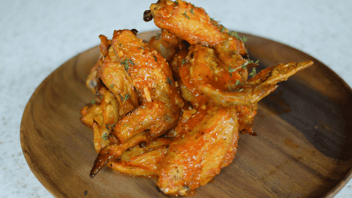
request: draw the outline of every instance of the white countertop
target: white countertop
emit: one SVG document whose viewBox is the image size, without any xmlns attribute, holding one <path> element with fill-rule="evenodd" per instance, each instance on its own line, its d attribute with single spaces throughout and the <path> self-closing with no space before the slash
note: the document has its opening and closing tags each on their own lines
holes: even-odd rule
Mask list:
<svg viewBox="0 0 352 198">
<path fill-rule="evenodd" d="M 153 22 L 145 23 L 142 18 L 144 12 L 155 1 L 139 0 L 106 0 L 102 1 L 90 0 L 68 0 L 56 1 L 34 0 L 0 0 L 0 93 L 2 103 L 0 107 L 1 124 L 0 133 L 0 197 L 52 197 L 31 172 L 22 153 L 20 141 L 20 124 L 23 111 L 29 99 L 36 88 L 48 75 L 63 63 L 79 53 L 99 44 L 98 34 L 103 34 L 111 37 L 114 29 L 130 29 L 135 28 L 141 32 L 156 29 Z M 236 0 L 217 1 L 213 0 L 193 0 L 192 3 L 205 9 L 211 17 L 219 21 L 228 28 L 272 39 L 284 43 L 301 50 L 316 58 L 327 65 L 352 86 L 352 72 L 350 67 L 352 55 L 352 0 L 346 0 L 248 0 L 244 1 Z M 343 198 L 352 197 L 352 180 L 337 194 L 336 198 Z"/>
</svg>

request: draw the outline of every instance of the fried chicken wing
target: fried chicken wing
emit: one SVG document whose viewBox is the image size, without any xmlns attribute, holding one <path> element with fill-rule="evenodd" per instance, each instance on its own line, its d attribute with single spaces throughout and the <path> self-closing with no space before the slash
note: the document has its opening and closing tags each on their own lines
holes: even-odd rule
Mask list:
<svg viewBox="0 0 352 198">
<path fill-rule="evenodd" d="M 165 29 L 170 32 L 187 41 L 191 44 L 200 44 L 214 48 L 219 55 L 219 58 L 224 62 L 226 66 L 229 66 L 233 69 L 241 69 L 240 66 L 244 64 L 248 64 L 248 60 L 245 59 L 248 55 L 244 46 L 244 41 L 247 40 L 242 38 L 235 32 L 229 30 L 208 16 L 204 9 L 197 7 L 190 3 L 180 0 L 176 2 L 168 0 L 161 0 L 150 6 L 150 10 L 153 17 L 155 25 L 162 29 Z"/>
<path fill-rule="evenodd" d="M 111 143 L 108 139 L 108 136 L 112 128 L 118 120 L 119 117 L 118 112 L 118 104 L 115 97 L 106 87 L 102 85 L 98 86 L 98 92 L 100 96 L 101 94 L 101 99 L 102 119 L 103 123 L 98 123 L 96 120 L 93 124 L 94 140 L 94 144 L 95 150 L 99 153 L 101 149 Z"/>
<path fill-rule="evenodd" d="M 179 71 L 179 64 L 177 63 L 181 63 L 188 53 L 188 48 L 187 50 L 189 44 L 186 43 L 175 35 L 176 34 L 171 33 L 166 30 L 162 29 L 160 34 L 159 34 L 155 36 L 150 40 L 148 44 L 159 52 L 167 61 L 168 62 L 173 74 L 175 80 L 176 80 L 180 79 L 178 69 Z"/>
<path fill-rule="evenodd" d="M 112 46 L 117 58 L 117 62 L 124 63 L 129 76 L 130 76 L 141 105 L 125 116 L 116 124 L 110 136 L 110 140 L 114 143 L 107 146 L 101 150 L 94 164 L 90 175 L 94 177 L 103 166 L 119 157 L 124 151 L 142 141 L 148 141 L 161 135 L 174 127 L 177 123 L 180 113 L 180 109 L 183 105 L 183 101 L 178 94 L 172 77 L 172 73 L 167 63 L 159 53 L 141 40 L 136 37 L 132 31 L 128 30 L 114 31 L 112 42 Z"/>
<path fill-rule="evenodd" d="M 204 118 L 195 124 L 190 130 L 181 134 L 170 144 L 169 149 L 162 163 L 157 184 L 160 190 L 166 194 L 184 196 L 197 188 L 201 185 L 204 185 L 210 181 L 215 175 L 219 174 L 221 168 L 230 163 L 225 161 L 228 151 L 232 149 L 231 153 L 238 148 L 232 146 L 237 145 L 238 137 L 238 124 L 236 116 L 230 108 L 220 108 L 216 107 L 208 109 L 203 115 L 199 115 Z M 233 161 L 234 153 L 232 159 L 227 160 Z M 195 120 L 191 120 L 188 122 L 192 122 Z"/>
<path fill-rule="evenodd" d="M 140 144 L 133 147 L 126 151 L 121 154 L 121 159 L 116 161 L 110 162 L 106 165 L 117 171 L 123 173 L 134 176 L 156 176 L 161 162 L 168 149 L 168 145 L 173 141 L 169 138 L 157 138 L 152 141 L 148 143 L 143 142 Z"/>
<path fill-rule="evenodd" d="M 100 64 L 100 57 L 99 59 L 93 68 L 91 69 L 86 81 L 86 87 L 90 89 L 93 94 L 97 93 L 96 92 L 96 85 L 97 87 L 99 77 L 98 76 L 98 72 Z"/>
<path fill-rule="evenodd" d="M 182 40 L 175 36 L 177 35 L 170 33 L 166 30 L 162 29 L 164 30 L 161 30 L 161 34 L 157 34 L 156 36 L 152 37 L 148 44 L 156 50 L 165 58 L 167 62 L 170 62 L 178 49 L 179 42 L 180 44 Z"/>
<path fill-rule="evenodd" d="M 184 45 L 179 45 L 179 49 L 178 50 L 175 54 L 173 58 L 170 63 L 170 67 L 173 73 L 174 78 L 178 81 L 181 78 L 179 72 L 179 66 L 183 64 L 184 64 L 184 58 L 187 56 L 188 52 L 188 48 Z"/>
<path fill-rule="evenodd" d="M 113 49 L 110 45 L 106 54 L 103 58 L 103 62 L 101 63 L 99 73 L 100 78 L 103 83 L 113 94 L 116 98 L 119 106 L 118 113 L 120 117 L 139 106 L 138 98 L 133 86 L 132 80 L 125 69 L 125 65 L 122 64 L 118 61 Z M 105 36 L 100 35 L 101 39 Z"/>
<path fill-rule="evenodd" d="M 211 86 L 205 85 L 199 86 L 200 91 L 214 100 L 213 101 L 217 103 L 225 106 L 242 105 L 248 105 L 256 103 L 276 89 L 278 87 L 277 83 L 287 80 L 291 76 L 297 72 L 306 68 L 312 65 L 314 63 L 311 61 L 306 61 L 304 62 L 294 63 L 294 62 L 282 64 L 275 66 L 270 67 L 266 70 L 264 70 L 258 74 L 255 78 L 249 80 L 242 85 L 239 86 L 233 85 L 230 86 L 228 91 L 222 91 L 218 90 Z"/>
<path fill-rule="evenodd" d="M 96 64 L 91 70 L 86 81 L 86 85 L 95 95 L 96 93 L 96 91 L 99 79 L 100 79 L 100 74 L 101 66 L 104 62 L 104 57 L 108 56 L 108 50 L 111 45 L 111 40 L 107 39 L 108 38 L 102 35 L 99 35 L 99 37 L 101 41 L 100 48 L 100 56 Z"/>
<path fill-rule="evenodd" d="M 176 90 L 175 84 L 173 80 L 172 73 L 167 63 L 159 53 L 151 48 L 145 43 L 130 32 L 125 30 L 126 31 L 115 31 L 113 40 L 112 41 L 115 52 L 117 54 L 120 61 L 130 61 L 134 63 L 129 66 L 128 72 L 133 80 L 133 84 L 143 102 L 142 105 L 130 114 L 123 118 L 120 123 L 124 126 L 117 125 L 113 132 L 122 142 L 139 132 L 138 125 L 141 125 L 141 130 L 149 129 L 151 136 L 158 136 L 175 126 L 179 116 L 180 108 L 183 104 L 183 102 Z M 133 131 L 125 125 L 128 122 L 132 124 L 136 120 Z"/>
<path fill-rule="evenodd" d="M 216 104 L 224 106 L 251 105 L 256 103 L 276 89 L 278 87 L 277 83 L 286 80 L 290 76 L 303 69 L 313 64 L 313 62 L 309 61 L 298 63 L 293 63 L 281 64 L 267 69 L 261 72 L 255 77 L 247 82 L 242 81 L 242 77 L 236 70 L 232 71 L 224 69 L 220 60 L 218 60 L 213 49 L 200 45 L 196 45 L 191 48 L 186 60 L 188 62 L 184 65 L 190 70 L 190 77 L 196 86 L 197 91 L 211 98 Z"/>
<path fill-rule="evenodd" d="M 156 3 L 151 5 L 150 8 L 154 21 L 155 25 L 162 29 L 166 29 L 166 30 L 175 34 L 180 38 L 187 41 L 191 44 L 197 44 L 199 43 L 207 45 L 214 45 L 218 43 L 223 39 L 223 35 L 217 26 L 212 23 L 210 18 L 207 14 L 202 8 L 196 7 L 191 4 L 181 0 L 175 2 L 168 0 L 161 0 Z"/>
<path fill-rule="evenodd" d="M 252 128 L 254 123 L 254 119 L 257 113 L 257 103 L 253 103 L 255 104 L 247 105 L 248 106 L 243 105 L 235 106 L 239 123 L 239 130 L 242 134 L 247 133 L 251 135 L 256 135 Z"/>
<path fill-rule="evenodd" d="M 93 100 L 94 104 L 86 106 L 81 110 L 81 116 L 82 114 L 81 120 L 84 124 L 91 128 L 93 128 L 93 125 L 94 121 L 98 122 L 101 126 L 103 121 L 101 104 L 94 101 Z"/>
</svg>

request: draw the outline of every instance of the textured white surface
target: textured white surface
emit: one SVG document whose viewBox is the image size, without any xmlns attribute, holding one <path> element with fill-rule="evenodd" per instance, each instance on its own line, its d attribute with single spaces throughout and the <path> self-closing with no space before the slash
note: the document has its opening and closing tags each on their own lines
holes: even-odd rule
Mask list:
<svg viewBox="0 0 352 198">
<path fill-rule="evenodd" d="M 19 135 L 21 118 L 25 105 L 36 88 L 51 72 L 72 57 L 100 43 L 97 35 L 102 34 L 111 37 L 113 30 L 137 28 L 140 32 L 157 29 L 152 22 L 146 23 L 142 20 L 142 13 L 155 1 L 139 0 L 106 0 L 102 1 L 90 0 L 65 0 L 59 1 L 29 0 L 0 0 L 0 97 L 2 103 L 0 107 L 1 121 L 0 136 L 0 197 L 51 197 L 50 193 L 42 186 L 29 169 L 21 151 Z M 228 28 L 272 39 L 289 45 L 305 52 L 326 64 L 352 86 L 350 59 L 352 55 L 352 11 L 352 0 L 269 0 L 265 1 L 259 0 L 228 0 L 224 1 L 206 0 L 193 0 L 192 3 L 205 9 L 211 17 L 219 21 Z M 352 180 L 338 193 L 337 198 L 343 198 L 352 197 Z"/>
</svg>

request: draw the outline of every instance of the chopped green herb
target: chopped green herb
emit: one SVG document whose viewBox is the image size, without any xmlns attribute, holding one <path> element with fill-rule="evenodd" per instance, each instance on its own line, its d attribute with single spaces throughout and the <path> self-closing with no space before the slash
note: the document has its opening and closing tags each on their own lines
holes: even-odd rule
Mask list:
<svg viewBox="0 0 352 198">
<path fill-rule="evenodd" d="M 212 21 L 214 21 L 214 19 L 212 18 L 209 19 Z"/>
<path fill-rule="evenodd" d="M 127 72 L 129 67 L 128 63 L 132 64 L 130 65 L 135 65 L 132 60 L 128 59 L 125 60 L 119 63 L 124 64 L 125 68 L 125 69 Z"/>
<path fill-rule="evenodd" d="M 108 136 L 107 138 L 108 134 L 106 133 L 104 133 L 102 137 L 102 139 L 107 140 L 108 140 Z"/>
<path fill-rule="evenodd" d="M 190 11 L 191 13 L 191 14 L 195 15 L 194 11 L 193 13 L 193 9 L 192 7 Z"/>
<path fill-rule="evenodd" d="M 103 95 L 99 95 L 99 96 L 102 100 L 103 96 Z"/>
<path fill-rule="evenodd" d="M 247 68 L 246 66 L 247 66 L 249 62 L 244 62 L 246 63 L 243 63 L 241 67 L 244 69 L 248 69 Z"/>
<path fill-rule="evenodd" d="M 167 78 L 167 82 L 165 83 L 169 83 L 167 84 L 173 85 L 173 81 L 168 77 Z"/>
<path fill-rule="evenodd" d="M 188 12 L 186 10 L 185 13 L 182 14 L 187 18 L 190 19 L 189 16 L 188 17 L 186 13 Z"/>
<path fill-rule="evenodd" d="M 229 35 L 237 37 L 240 36 L 236 33 L 238 32 L 232 31 L 228 33 Z"/>
<path fill-rule="evenodd" d="M 181 62 L 181 65 L 184 65 L 186 62 L 184 58 Z"/>
<path fill-rule="evenodd" d="M 124 101 L 123 102 L 127 101 L 130 97 L 129 93 L 128 95 L 127 93 L 124 98 Z"/>
<path fill-rule="evenodd" d="M 110 86 L 112 89 L 114 85 L 112 84 Z"/>
<path fill-rule="evenodd" d="M 235 84 L 236 85 L 240 85 L 241 81 L 240 83 L 240 80 L 237 80 Z"/>
<path fill-rule="evenodd" d="M 95 100 L 93 100 L 92 99 L 91 104 L 95 104 Z"/>
<path fill-rule="evenodd" d="M 232 77 L 232 72 L 236 71 L 237 70 L 230 67 L 232 66 L 229 66 L 228 70 L 230 74 L 230 77 Z"/>
<path fill-rule="evenodd" d="M 155 60 L 156 63 L 157 61 L 157 60 L 156 56 L 153 56 Z"/>
<path fill-rule="evenodd" d="M 194 7 L 197 7 L 193 4 L 190 4 Z"/>
<path fill-rule="evenodd" d="M 247 38 L 245 36 L 242 38 L 244 43 L 245 42 L 247 41 Z"/>
<path fill-rule="evenodd" d="M 251 63 L 255 63 L 255 64 L 259 63 L 259 60 L 255 61 L 255 62 L 252 60 L 247 60 L 249 61 L 245 64 L 247 65 Z"/>
<path fill-rule="evenodd" d="M 227 28 L 223 27 L 221 28 L 221 32 L 225 32 L 223 31 Z"/>
<path fill-rule="evenodd" d="M 178 4 L 178 0 L 175 1 L 177 7 Z"/>
<path fill-rule="evenodd" d="M 254 67 L 249 75 L 253 77 L 256 75 L 256 69 Z"/>
<path fill-rule="evenodd" d="M 129 67 L 126 61 L 125 65 L 125 69 L 127 72 Z"/>
<path fill-rule="evenodd" d="M 239 90 L 239 91 L 243 91 L 243 88 L 242 88 L 240 89 Z"/>
<path fill-rule="evenodd" d="M 110 124 L 105 124 L 107 130 L 111 130 L 109 128 Z"/>
<path fill-rule="evenodd" d="M 246 42 L 247 40 L 247 39 L 245 36 L 243 39 L 239 36 L 237 32 L 233 31 L 229 32 L 229 35 L 236 37 L 237 39 L 243 42 Z"/>
<path fill-rule="evenodd" d="M 235 71 L 236 69 L 231 68 L 231 66 L 229 66 L 229 72 L 231 73 Z"/>
</svg>

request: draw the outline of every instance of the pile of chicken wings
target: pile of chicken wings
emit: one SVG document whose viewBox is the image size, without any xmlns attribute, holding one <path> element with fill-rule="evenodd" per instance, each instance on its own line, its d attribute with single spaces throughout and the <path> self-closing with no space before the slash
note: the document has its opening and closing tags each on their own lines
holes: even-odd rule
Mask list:
<svg viewBox="0 0 352 198">
<path fill-rule="evenodd" d="M 87 87 L 98 97 L 81 110 L 82 122 L 94 130 L 94 147 L 98 155 L 89 176 L 94 177 L 105 165 L 119 172 L 134 176 L 158 177 L 157 186 L 163 193 L 173 195 L 192 195 L 198 187 L 206 184 L 218 174 L 222 168 L 231 164 L 237 151 L 239 133 L 255 134 L 252 129 L 258 102 L 277 88 L 277 84 L 305 68 L 312 65 L 313 61 L 284 63 L 267 68 L 256 74 L 258 62 L 250 59 L 244 44 L 247 39 L 226 28 L 208 16 L 204 9 L 184 1 L 159 0 L 144 13 L 144 21 L 154 20 L 155 25 L 162 30 L 147 43 L 138 38 L 136 30 L 119 30 L 114 32 L 111 40 L 101 34 L 100 57 L 96 64 L 91 70 L 86 82 Z"/>
</svg>

